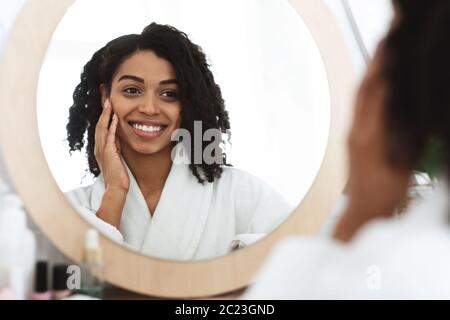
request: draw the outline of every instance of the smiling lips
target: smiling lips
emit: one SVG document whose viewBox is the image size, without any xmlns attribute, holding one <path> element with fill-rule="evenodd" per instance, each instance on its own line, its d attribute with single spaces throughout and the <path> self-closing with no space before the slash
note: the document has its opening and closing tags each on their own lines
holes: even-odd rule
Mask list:
<svg viewBox="0 0 450 320">
<path fill-rule="evenodd" d="M 133 129 L 133 130 L 137 136 L 145 138 L 153 138 L 157 137 L 161 135 L 163 131 L 167 126 L 159 122 L 149 121 L 150 122 L 133 121 L 129 122 L 129 123 Z"/>
</svg>

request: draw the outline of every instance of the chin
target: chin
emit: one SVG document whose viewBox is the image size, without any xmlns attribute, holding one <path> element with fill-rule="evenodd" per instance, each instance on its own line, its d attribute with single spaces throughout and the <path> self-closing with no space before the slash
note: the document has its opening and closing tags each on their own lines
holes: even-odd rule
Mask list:
<svg viewBox="0 0 450 320">
<path fill-rule="evenodd" d="M 164 150 L 171 144 L 150 144 L 150 143 L 146 145 L 132 145 L 133 150 L 138 153 L 142 154 L 149 155 L 155 154 Z"/>
</svg>

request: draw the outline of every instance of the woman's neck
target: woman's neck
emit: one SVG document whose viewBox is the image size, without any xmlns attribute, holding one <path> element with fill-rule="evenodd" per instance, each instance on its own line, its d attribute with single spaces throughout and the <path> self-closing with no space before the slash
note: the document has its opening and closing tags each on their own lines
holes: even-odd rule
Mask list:
<svg viewBox="0 0 450 320">
<path fill-rule="evenodd" d="M 170 143 L 166 148 L 154 154 L 149 155 L 139 153 L 127 146 L 122 146 L 122 155 L 129 168 L 136 180 L 141 190 L 144 194 L 154 192 L 162 189 L 168 176 L 172 165 L 171 154 L 171 147 Z"/>
</svg>

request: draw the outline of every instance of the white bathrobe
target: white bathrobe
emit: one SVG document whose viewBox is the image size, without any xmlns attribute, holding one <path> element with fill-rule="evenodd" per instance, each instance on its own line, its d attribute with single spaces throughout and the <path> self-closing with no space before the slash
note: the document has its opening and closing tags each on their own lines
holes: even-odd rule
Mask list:
<svg viewBox="0 0 450 320">
<path fill-rule="evenodd" d="M 225 254 L 234 249 L 247 246 L 262 238 L 287 218 L 294 208 L 268 185 L 252 175 L 232 167 L 224 167 L 221 178 L 212 183 L 199 184 L 188 166 L 175 160 L 172 166 L 155 211 L 152 216 L 136 181 L 127 167 L 130 178 L 130 186 L 123 211 L 119 230 L 95 216 L 100 206 L 105 189 L 103 177 L 99 176 L 93 185 L 69 191 L 66 195 L 71 204 L 90 222 L 109 237 L 134 249 L 145 254 L 164 259 L 187 260 L 207 259 Z"/>
<path fill-rule="evenodd" d="M 252 287 L 244 294 L 243 299 L 450 299 L 450 219 L 449 192 L 446 187 L 441 187 L 435 193 L 411 209 L 401 217 L 380 220 L 370 223 L 361 230 L 349 245 L 344 245 L 329 239 L 318 238 L 312 239 L 292 238 L 283 240 L 274 250 L 255 279 Z"/>
</svg>

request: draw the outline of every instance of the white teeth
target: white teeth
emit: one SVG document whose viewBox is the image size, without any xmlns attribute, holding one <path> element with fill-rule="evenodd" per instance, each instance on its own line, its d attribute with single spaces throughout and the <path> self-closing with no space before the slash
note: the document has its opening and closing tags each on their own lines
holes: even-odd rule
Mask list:
<svg viewBox="0 0 450 320">
<path fill-rule="evenodd" d="M 152 126 L 142 125 L 134 123 L 133 126 L 136 129 L 145 132 L 158 132 L 162 130 L 162 126 Z"/>
</svg>

